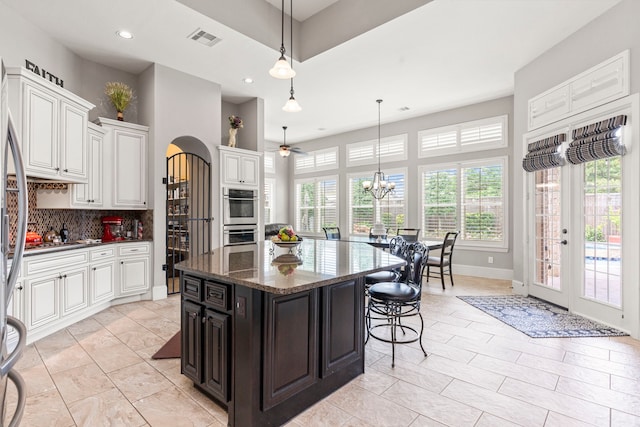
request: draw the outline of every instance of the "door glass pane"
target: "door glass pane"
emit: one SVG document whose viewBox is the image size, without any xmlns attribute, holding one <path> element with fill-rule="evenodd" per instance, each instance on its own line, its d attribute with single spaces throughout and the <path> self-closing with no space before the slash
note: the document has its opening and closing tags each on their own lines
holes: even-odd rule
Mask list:
<svg viewBox="0 0 640 427">
<path fill-rule="evenodd" d="M 562 237 L 560 223 L 561 219 L 560 198 L 560 167 L 535 172 L 535 214 L 536 218 L 535 225 L 535 268 L 534 281 L 540 285 L 555 289 L 561 289 L 560 275 L 561 267 L 560 241 Z"/>
<path fill-rule="evenodd" d="M 584 216 L 585 250 L 584 279 L 582 296 L 616 306 L 621 308 L 622 294 L 621 267 L 621 214 L 622 210 L 621 189 L 621 157 L 617 157 L 584 163 Z"/>
</svg>

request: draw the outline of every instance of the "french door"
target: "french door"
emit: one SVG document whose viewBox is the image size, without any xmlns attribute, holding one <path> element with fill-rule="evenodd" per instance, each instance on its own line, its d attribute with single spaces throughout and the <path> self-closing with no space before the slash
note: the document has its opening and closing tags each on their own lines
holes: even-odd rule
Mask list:
<svg viewBox="0 0 640 427">
<path fill-rule="evenodd" d="M 576 165 L 569 164 L 559 167 L 527 173 L 529 199 L 528 203 L 529 217 L 528 261 L 529 269 L 529 294 L 569 309 L 569 311 L 626 331 L 637 337 L 640 327 L 640 301 L 637 282 L 640 270 L 638 252 L 640 240 L 640 228 L 637 220 L 639 212 L 639 158 L 637 125 L 631 119 L 621 130 L 621 138 L 628 151 L 625 155 L 596 160 Z M 576 117 L 561 130 L 570 136 L 571 129 L 602 120 L 617 114 L 626 114 L 629 119 L 637 117 L 637 96 L 633 101 L 629 100 Z M 536 136 L 524 138 L 532 141 Z"/>
</svg>

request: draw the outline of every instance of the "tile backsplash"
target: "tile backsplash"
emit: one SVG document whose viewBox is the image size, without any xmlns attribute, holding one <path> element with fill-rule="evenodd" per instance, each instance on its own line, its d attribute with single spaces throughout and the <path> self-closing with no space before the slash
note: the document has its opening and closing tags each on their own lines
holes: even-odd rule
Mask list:
<svg viewBox="0 0 640 427">
<path fill-rule="evenodd" d="M 69 231 L 71 241 L 82 239 L 97 239 L 102 237 L 103 228 L 100 219 L 105 216 L 119 216 L 123 218 L 123 230 L 131 230 L 134 219 L 143 222 L 143 239 L 152 239 L 153 222 L 152 224 L 153 210 L 140 211 L 124 210 L 93 210 L 71 209 L 36 209 L 37 197 L 36 193 L 39 183 L 28 183 L 28 230 L 36 232 L 42 236 L 52 228 L 59 232 L 64 224 Z M 18 210 L 16 193 L 7 193 L 7 208 L 10 219 L 10 245 L 15 244 L 15 238 L 17 227 L 17 216 Z M 9 181 L 9 187 L 14 187 L 15 183 Z"/>
</svg>

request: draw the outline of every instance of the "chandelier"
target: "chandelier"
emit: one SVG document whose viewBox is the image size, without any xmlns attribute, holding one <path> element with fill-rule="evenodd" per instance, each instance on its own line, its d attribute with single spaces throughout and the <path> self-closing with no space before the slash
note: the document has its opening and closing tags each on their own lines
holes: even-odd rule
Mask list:
<svg viewBox="0 0 640 427">
<path fill-rule="evenodd" d="M 374 173 L 373 180 L 371 181 L 367 180 L 362 182 L 364 193 L 369 193 L 377 200 L 383 199 L 384 197 L 395 189 L 395 183 L 389 182 L 384 173 L 380 169 L 380 104 L 382 103 L 382 99 L 375 100 L 378 104 L 378 148 L 377 152 L 378 156 L 378 171 Z"/>
</svg>

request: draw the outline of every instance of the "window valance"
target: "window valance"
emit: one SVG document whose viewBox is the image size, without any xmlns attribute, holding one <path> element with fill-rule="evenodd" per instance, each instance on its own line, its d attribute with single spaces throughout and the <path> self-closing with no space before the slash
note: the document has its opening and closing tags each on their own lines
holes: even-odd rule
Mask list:
<svg viewBox="0 0 640 427">
<path fill-rule="evenodd" d="M 565 154 L 568 161 L 573 164 L 578 164 L 586 162 L 625 154 L 625 148 L 621 141 L 621 135 L 620 128 L 626 124 L 627 119 L 627 115 L 620 115 L 576 129 L 572 133 L 572 140 Z"/>
<path fill-rule="evenodd" d="M 523 160 L 522 164 L 525 171 L 530 172 L 547 169 L 564 165 L 564 159 L 562 156 L 561 145 L 566 139 L 566 133 L 556 135 L 532 142 L 527 146 L 528 152 Z"/>
</svg>

